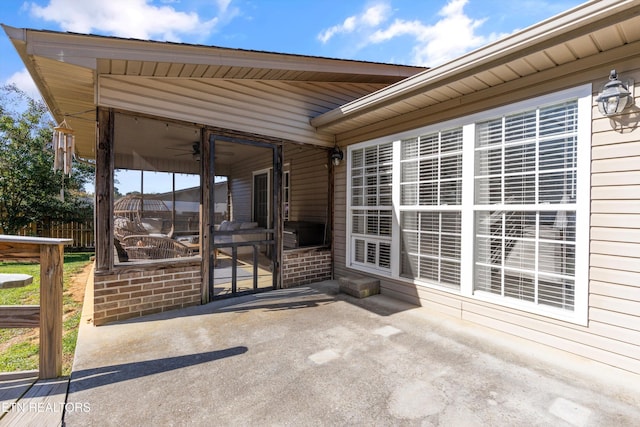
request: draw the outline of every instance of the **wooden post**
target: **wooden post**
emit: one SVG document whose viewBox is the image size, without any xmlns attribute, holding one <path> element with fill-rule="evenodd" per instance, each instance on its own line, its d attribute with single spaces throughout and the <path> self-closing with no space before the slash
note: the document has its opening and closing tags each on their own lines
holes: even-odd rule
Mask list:
<svg viewBox="0 0 640 427">
<path fill-rule="evenodd" d="M 209 302 L 213 299 L 213 272 L 215 260 L 214 256 L 212 228 L 215 222 L 215 153 L 215 137 L 210 132 L 203 130 L 201 134 L 201 143 L 200 148 L 201 156 L 201 197 L 200 226 L 200 248 L 202 259 L 202 272 L 201 303 L 205 304 Z"/>
<path fill-rule="evenodd" d="M 64 245 L 73 243 L 72 239 L 61 239 L 0 235 L 0 260 L 30 260 L 39 259 L 40 265 L 40 306 L 18 306 L 6 308 L 0 306 L 0 327 L 40 327 L 39 374 L 40 379 L 49 379 L 61 376 L 62 372 L 62 336 Z"/>
<path fill-rule="evenodd" d="M 64 250 L 62 245 L 40 245 L 40 329 L 39 378 L 44 379 L 56 378 L 62 375 L 62 326 L 63 304 L 63 266 L 64 262 L 63 255 Z"/>
<path fill-rule="evenodd" d="M 273 283 L 274 289 L 282 289 L 282 261 L 283 253 L 282 230 L 284 223 L 282 213 L 282 186 L 283 164 L 283 145 L 275 145 L 273 152 L 273 201 L 272 208 L 274 220 L 272 226 L 274 232 L 272 237 L 274 242 L 273 249 Z"/>
<path fill-rule="evenodd" d="M 114 261 L 113 224 L 113 191 L 114 169 L 114 151 L 113 147 L 114 131 L 114 109 L 101 108 L 98 109 L 97 116 L 98 125 L 96 155 L 95 210 L 95 237 L 96 271 L 108 271 L 112 269 Z"/>
</svg>

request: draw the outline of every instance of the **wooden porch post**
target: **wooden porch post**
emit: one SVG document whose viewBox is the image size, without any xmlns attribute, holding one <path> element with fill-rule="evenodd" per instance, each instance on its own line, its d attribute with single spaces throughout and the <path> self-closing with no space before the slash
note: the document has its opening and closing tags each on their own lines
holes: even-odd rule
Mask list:
<svg viewBox="0 0 640 427">
<path fill-rule="evenodd" d="M 282 186 L 283 146 L 281 145 L 274 146 L 273 155 L 273 207 L 272 205 L 274 220 L 273 226 L 274 252 L 274 286 L 277 290 L 282 288 L 282 274 L 281 269 L 283 268 L 282 261 L 283 252 L 282 235 L 283 222 L 282 209 Z"/>
<path fill-rule="evenodd" d="M 64 250 L 62 244 L 40 244 L 40 340 L 39 363 L 39 378 L 44 379 L 56 378 L 62 375 L 62 342 L 63 290 L 63 280 Z"/>
<path fill-rule="evenodd" d="M 200 214 L 200 222 L 201 226 L 200 233 L 201 237 L 202 275 L 201 302 L 204 304 L 211 300 L 210 287 L 213 279 L 212 272 L 213 262 L 214 264 L 211 232 L 211 228 L 215 221 L 215 213 L 213 207 L 213 201 L 215 190 L 214 151 L 213 147 L 214 143 L 214 138 L 211 133 L 203 129 L 201 135 L 201 194 L 202 206 Z"/>
<path fill-rule="evenodd" d="M 113 148 L 114 138 L 114 110 L 100 107 L 97 111 L 97 123 L 98 128 L 96 146 L 96 159 L 95 208 L 95 227 L 96 267 L 97 271 L 111 270 L 114 263 L 114 248 L 112 227 L 113 221 L 113 196 L 114 168 L 114 152 Z"/>
<path fill-rule="evenodd" d="M 46 379 L 56 378 L 62 375 L 63 287 L 64 245 L 73 243 L 73 239 L 59 239 L 4 235 L 0 235 L 0 260 L 39 260 L 40 266 L 40 305 L 0 306 L 0 328 L 40 327 L 39 340 L 39 379 Z"/>
</svg>

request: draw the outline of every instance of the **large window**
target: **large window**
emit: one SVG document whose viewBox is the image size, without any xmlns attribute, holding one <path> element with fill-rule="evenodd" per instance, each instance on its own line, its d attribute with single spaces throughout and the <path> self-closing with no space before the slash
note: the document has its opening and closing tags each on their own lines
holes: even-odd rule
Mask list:
<svg viewBox="0 0 640 427">
<path fill-rule="evenodd" d="M 393 152 L 391 143 L 384 143 L 351 151 L 351 230 L 353 250 L 353 263 L 376 269 L 389 270 L 391 265 L 392 211 L 392 188 Z"/>
<path fill-rule="evenodd" d="M 360 144 L 349 148 L 348 197 L 348 266 L 424 286 L 432 286 L 464 295 L 572 321 L 583 322 L 586 317 L 588 248 L 590 88 L 585 86 L 388 138 Z"/>
<path fill-rule="evenodd" d="M 199 255 L 200 211 L 200 176 L 193 174 L 182 174 L 151 171 L 141 171 L 118 169 L 115 173 L 115 193 L 113 226 L 115 243 L 117 254 L 116 263 L 120 264 L 125 262 L 129 264 L 133 262 L 187 257 Z"/>
<path fill-rule="evenodd" d="M 458 288 L 460 283 L 461 225 L 462 141 L 462 127 L 451 130 L 431 133 L 417 137 L 400 140 L 400 203 L 401 254 L 400 276 L 412 279 L 420 279 Z"/>
<path fill-rule="evenodd" d="M 476 252 L 475 257 L 475 289 L 521 300 L 573 310 L 574 304 L 575 242 L 577 150 L 577 101 L 573 101 L 535 109 L 476 124 L 475 153 Z"/>
</svg>

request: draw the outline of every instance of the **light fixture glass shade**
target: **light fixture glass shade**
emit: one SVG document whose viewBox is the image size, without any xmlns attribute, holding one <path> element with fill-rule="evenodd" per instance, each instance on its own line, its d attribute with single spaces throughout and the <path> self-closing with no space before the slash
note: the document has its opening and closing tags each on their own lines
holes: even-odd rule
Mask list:
<svg viewBox="0 0 640 427">
<path fill-rule="evenodd" d="M 626 86 L 617 78 L 617 74 L 615 70 L 612 70 L 609 78 L 610 80 L 604 87 L 603 91 L 599 95 L 596 100 L 600 113 L 606 116 L 611 116 L 621 113 L 630 103 L 630 93 Z"/>
<path fill-rule="evenodd" d="M 334 166 L 338 166 L 345 156 L 338 146 L 333 148 L 331 155 L 331 159 Z"/>
</svg>

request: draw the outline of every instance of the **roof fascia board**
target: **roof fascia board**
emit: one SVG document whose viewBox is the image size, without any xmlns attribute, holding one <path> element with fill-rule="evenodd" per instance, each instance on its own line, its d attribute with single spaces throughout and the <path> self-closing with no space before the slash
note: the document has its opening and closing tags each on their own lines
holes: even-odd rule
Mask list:
<svg viewBox="0 0 640 427">
<path fill-rule="evenodd" d="M 416 95 L 506 63 L 510 61 L 592 32 L 640 14 L 640 3 L 636 0 L 593 0 L 496 42 L 435 68 L 430 69 L 316 117 L 311 119 L 311 125 L 320 129 L 393 103 L 400 99 Z"/>
<path fill-rule="evenodd" d="M 33 62 L 31 57 L 27 54 L 26 35 L 26 30 L 12 27 L 1 24 L 4 30 L 11 41 L 29 73 L 33 78 L 34 83 L 41 95 L 46 107 L 51 113 L 57 122 L 61 121 L 62 117 L 55 113 L 60 110 L 52 108 L 54 105 L 53 98 L 47 86 L 43 84 L 43 80 L 40 76 L 37 68 Z"/>
<path fill-rule="evenodd" d="M 432 105 L 384 120 L 336 134 L 336 141 L 341 144 L 348 145 L 353 143 L 376 138 L 382 135 L 394 134 L 415 128 L 415 123 L 418 119 L 426 126 L 458 118 L 460 105 L 465 105 L 465 115 L 470 115 L 501 106 L 524 100 L 532 91 L 538 94 L 544 94 L 558 91 L 572 86 L 602 79 L 604 84 L 611 63 L 616 63 L 621 67 L 630 69 L 635 67 L 636 58 L 629 59 L 631 55 L 640 50 L 640 40 L 608 51 L 599 55 L 591 56 L 580 59 L 575 62 L 561 65 L 557 68 L 547 70 L 463 96 L 460 98 L 448 100 L 436 105 Z M 576 69 L 580 69 L 580 78 L 576 82 Z"/>
<path fill-rule="evenodd" d="M 224 48 L 218 47 L 181 44 L 78 34 L 42 31 L 4 27 L 10 38 L 18 37 L 27 44 L 27 54 L 34 55 L 60 60 L 82 66 L 96 68 L 96 59 L 128 60 L 210 65 L 219 65 L 266 68 L 299 71 L 306 71 L 405 77 L 413 75 L 426 68 L 400 65 L 327 58 Z"/>
</svg>

